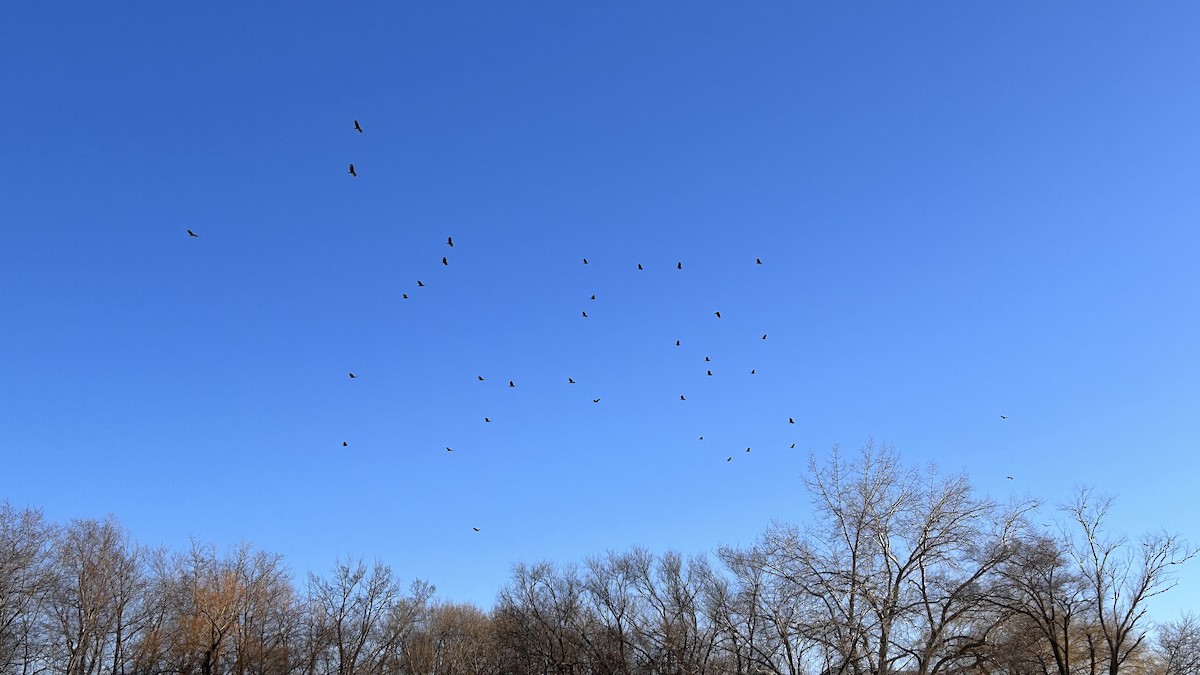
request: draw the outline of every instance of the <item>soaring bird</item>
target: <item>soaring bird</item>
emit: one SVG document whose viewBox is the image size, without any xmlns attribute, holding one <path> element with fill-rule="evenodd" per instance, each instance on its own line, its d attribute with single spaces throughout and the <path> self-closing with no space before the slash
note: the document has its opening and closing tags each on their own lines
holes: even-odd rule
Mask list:
<svg viewBox="0 0 1200 675">
<path fill-rule="evenodd" d="M 788 420 L 789 424 L 794 424 L 794 419 L 791 417 L 789 417 Z"/>
<path fill-rule="evenodd" d="M 485 379 L 482 375 L 478 375 L 477 377 L 478 381 L 484 381 Z"/>
<path fill-rule="evenodd" d="M 446 257 L 443 257 L 442 260 L 442 264 L 448 266 L 448 261 Z"/>
<path fill-rule="evenodd" d="M 705 362 L 711 362 L 710 357 L 706 356 L 705 358 Z"/>
<path fill-rule="evenodd" d="M 732 456 L 729 456 L 726 461 L 729 462 L 731 462 L 732 458 Z"/>
<path fill-rule="evenodd" d="M 751 375 L 756 374 L 756 369 L 752 369 L 750 372 Z"/>
<path fill-rule="evenodd" d="M 349 169 L 348 173 L 353 176 L 357 178 L 357 174 L 354 167 L 353 163 L 349 163 Z"/>
<path fill-rule="evenodd" d="M 422 281 L 418 280 L 417 283 L 418 287 L 423 287 L 425 286 Z"/>
<path fill-rule="evenodd" d="M 472 528 L 474 532 L 480 532 L 480 528 L 476 527 L 474 527 Z"/>
<path fill-rule="evenodd" d="M 761 339 L 764 340 L 768 339 L 767 338 L 767 334 L 763 334 Z"/>
<path fill-rule="evenodd" d="M 1006 479 L 1010 480 L 1014 480 L 1014 477 L 1012 476 L 1006 476 Z"/>
<path fill-rule="evenodd" d="M 485 423 L 489 423 L 491 422 L 490 418 L 486 417 L 485 418 Z"/>
<path fill-rule="evenodd" d="M 751 452 L 751 448 L 749 446 L 746 450 L 747 453 Z"/>
<path fill-rule="evenodd" d="M 677 340 L 675 344 L 677 347 L 681 345 L 681 341 Z"/>
<path fill-rule="evenodd" d="M 638 270 L 642 270 L 644 269 L 641 263 L 639 263 L 637 264 L 637 268 Z"/>
<path fill-rule="evenodd" d="M 585 258 L 582 259 L 584 265 L 588 265 L 589 263 L 587 259 Z"/>
<path fill-rule="evenodd" d="M 682 262 L 678 262 L 677 264 L 677 268 L 678 270 L 682 270 Z"/>
<path fill-rule="evenodd" d="M 600 402 L 600 398 L 595 398 L 597 399 L 593 399 L 593 403 L 598 403 Z"/>
<path fill-rule="evenodd" d="M 586 313 L 586 311 L 584 311 L 580 313 L 582 313 L 582 317 L 584 318 L 588 318 L 588 316 Z"/>
<path fill-rule="evenodd" d="M 358 120 L 354 120 L 354 126 L 355 130 L 359 132 L 360 134 L 363 133 L 363 129 L 360 125 Z"/>
<path fill-rule="evenodd" d="M 1004 420 L 1008 419 L 1008 417 L 1004 415 L 1000 415 L 1000 419 Z"/>
<path fill-rule="evenodd" d="M 711 376 L 713 375 L 711 370 L 707 370 L 707 376 Z"/>
<path fill-rule="evenodd" d="M 408 299 L 409 296 L 405 293 L 402 293 L 402 299 Z"/>
<path fill-rule="evenodd" d="M 704 437 L 699 435 L 698 440 L 704 440 Z"/>
<path fill-rule="evenodd" d="M 756 258 L 756 264 L 761 265 L 762 263 L 761 258 Z"/>
<path fill-rule="evenodd" d="M 192 230 L 188 229 L 186 231 L 189 237 L 197 237 L 200 236 L 192 231 Z"/>
<path fill-rule="evenodd" d="M 515 385 L 513 381 L 511 379 L 508 384 L 509 387 L 511 388 L 515 388 Z"/>
<path fill-rule="evenodd" d="M 795 443 L 792 443 L 790 446 L 790 448 L 794 449 L 795 447 Z"/>
<path fill-rule="evenodd" d="M 446 447 L 446 451 L 449 452 L 453 452 L 452 448 L 448 447 Z"/>
<path fill-rule="evenodd" d="M 350 379 L 356 379 L 357 377 L 354 373 L 350 372 L 348 374 Z"/>
<path fill-rule="evenodd" d="M 592 294 L 590 298 L 590 300 L 595 301 L 596 299 L 596 295 L 594 294 Z"/>
<path fill-rule="evenodd" d="M 572 377 L 568 377 L 568 382 L 571 384 L 575 384 L 575 382 Z"/>
<path fill-rule="evenodd" d="M 447 244 L 451 247 L 455 246 L 454 245 L 452 237 L 448 237 L 447 242 Z"/>
<path fill-rule="evenodd" d="M 714 313 L 717 318 L 721 318 L 721 315 L 719 311 L 714 312 Z"/>
<path fill-rule="evenodd" d="M 680 395 L 680 399 L 681 401 L 685 401 L 686 399 L 684 395 Z"/>
<path fill-rule="evenodd" d="M 348 442 L 344 441 L 342 443 L 342 447 L 348 447 Z"/>
</svg>

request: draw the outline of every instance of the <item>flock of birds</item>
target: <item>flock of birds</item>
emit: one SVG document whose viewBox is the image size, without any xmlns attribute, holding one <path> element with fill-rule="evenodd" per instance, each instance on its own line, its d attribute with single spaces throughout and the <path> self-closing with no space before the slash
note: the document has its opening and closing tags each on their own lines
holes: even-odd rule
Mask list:
<svg viewBox="0 0 1200 675">
<path fill-rule="evenodd" d="M 365 133 L 359 121 L 356 118 L 353 122 L 353 129 L 360 134 Z M 353 163 L 349 163 L 347 173 L 352 177 L 358 177 L 357 172 Z M 188 228 L 186 232 L 189 238 L 198 238 L 199 234 Z M 447 236 L 446 245 L 453 248 L 455 244 L 452 236 Z M 447 256 L 443 256 L 440 263 L 444 266 L 449 266 L 449 260 Z M 516 388 L 515 380 L 509 380 L 507 384 L 508 388 Z M 722 319 L 720 310 L 712 312 L 717 319 Z M 357 379 L 357 374 L 348 371 L 348 378 Z M 755 265 L 763 265 L 762 258 L 755 258 Z M 426 287 L 422 280 L 416 280 L 417 287 Z M 577 384 L 573 377 L 567 377 L 568 384 Z M 788 425 L 795 425 L 794 417 L 788 417 Z M 680 260 L 676 265 L 677 270 L 683 270 L 683 264 Z M 636 269 L 640 271 L 644 270 L 643 264 L 637 262 Z M 588 258 L 582 258 L 582 265 L 590 265 Z M 481 382 L 485 381 L 484 375 L 477 375 L 477 381 Z M 675 347 L 681 347 L 682 340 L 675 340 Z M 600 404 L 601 398 L 593 398 L 593 404 Z M 588 318 L 587 310 L 582 310 L 582 318 Z M 712 377 L 713 373 L 711 369 L 706 369 L 707 376 Z M 679 401 L 686 401 L 686 395 L 680 394 Z M 730 455 L 724 460 L 731 463 L 734 456 Z M 489 417 L 484 417 L 484 422 L 488 424 L 492 421 Z M 402 299 L 409 299 L 408 293 L 402 293 Z M 348 441 L 342 441 L 342 447 L 349 447 Z M 1007 415 L 1000 415 L 1000 420 L 1008 420 Z M 751 369 L 749 374 L 753 375 L 757 373 L 757 369 Z M 592 293 L 590 300 L 595 301 L 598 297 Z M 793 449 L 797 446 L 793 441 L 788 448 Z M 446 452 L 453 452 L 453 448 L 446 446 Z M 473 532 L 480 532 L 480 527 L 473 527 Z M 768 335 L 764 333 L 760 340 L 766 340 Z M 705 362 L 711 362 L 710 356 L 705 356 Z M 1006 480 L 1014 480 L 1014 476 L 1006 476 Z M 745 452 L 750 453 L 752 447 L 746 447 Z M 705 436 L 701 435 L 698 440 L 703 441 Z"/>
</svg>

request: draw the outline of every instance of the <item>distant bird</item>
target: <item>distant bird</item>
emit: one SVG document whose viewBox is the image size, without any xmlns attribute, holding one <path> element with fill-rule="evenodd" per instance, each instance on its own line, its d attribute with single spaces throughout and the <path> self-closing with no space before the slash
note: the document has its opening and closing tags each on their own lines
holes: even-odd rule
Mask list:
<svg viewBox="0 0 1200 675">
<path fill-rule="evenodd" d="M 750 372 L 751 375 L 756 374 L 756 369 L 752 369 Z"/>
<path fill-rule="evenodd" d="M 590 298 L 592 301 L 596 300 L 596 295 L 594 294 L 592 294 Z"/>
<path fill-rule="evenodd" d="M 406 293 L 402 293 L 402 299 L 408 299 L 409 297 Z"/>
<path fill-rule="evenodd" d="M 677 264 L 677 268 L 678 270 L 682 270 L 682 262 L 678 262 Z"/>
<path fill-rule="evenodd" d="M 761 265 L 762 263 L 761 258 L 756 258 L 756 263 L 757 265 Z"/>
<path fill-rule="evenodd" d="M 358 121 L 359 120 L 354 120 L 354 126 L 355 130 L 359 132 L 360 134 L 363 133 L 363 130 Z"/>
<path fill-rule="evenodd" d="M 447 257 L 443 257 L 442 260 L 442 264 L 448 266 L 448 262 Z"/>
<path fill-rule="evenodd" d="M 1014 480 L 1014 477 L 1012 476 L 1006 476 L 1006 479 L 1010 480 Z"/>
<path fill-rule="evenodd" d="M 681 343 L 678 339 L 675 344 L 677 347 L 681 345 Z"/>
<path fill-rule="evenodd" d="M 795 443 L 792 443 L 790 446 L 790 448 L 794 449 L 795 447 Z"/>
<path fill-rule="evenodd" d="M 637 265 L 637 269 L 639 270 L 643 270 L 644 269 L 642 265 L 643 264 L 638 263 Z"/>
<path fill-rule="evenodd" d="M 584 258 L 583 257 L 582 261 L 584 265 L 588 265 L 589 264 L 588 259 Z"/>
<path fill-rule="evenodd" d="M 711 362 L 710 357 L 706 356 L 705 359 L 706 362 Z"/>
<path fill-rule="evenodd" d="M 490 418 L 486 417 L 485 418 L 485 423 L 489 423 L 491 422 Z"/>
<path fill-rule="evenodd" d="M 789 424 L 794 424 L 794 419 L 791 417 L 789 417 L 788 420 Z"/>
<path fill-rule="evenodd" d="M 686 399 L 684 395 L 680 395 L 680 399 L 681 401 L 685 401 Z"/>
<path fill-rule="evenodd" d="M 449 452 L 453 452 L 452 448 L 448 447 L 446 447 L 446 451 Z"/>
<path fill-rule="evenodd" d="M 582 311 L 584 312 L 581 312 L 583 318 L 588 318 L 586 311 Z"/>
<path fill-rule="evenodd" d="M 1000 419 L 1004 420 L 1008 419 L 1008 417 L 1004 415 L 1000 415 Z"/>
<path fill-rule="evenodd" d="M 704 440 L 704 437 L 703 436 L 699 436 L 698 440 Z"/>
<path fill-rule="evenodd" d="M 451 247 L 455 246 L 454 245 L 452 237 L 448 237 L 447 242 L 447 244 Z"/>
<path fill-rule="evenodd" d="M 197 238 L 200 236 L 192 231 L 192 230 L 188 229 L 186 231 L 189 237 Z"/>
<path fill-rule="evenodd" d="M 751 452 L 751 448 L 749 446 L 746 450 L 747 453 Z"/>
<path fill-rule="evenodd" d="M 595 398 L 597 399 L 593 399 L 593 403 L 598 403 L 600 402 L 600 398 Z"/>
<path fill-rule="evenodd" d="M 713 375 L 711 370 L 707 370 L 707 374 L 708 376 L 712 376 Z"/>
<path fill-rule="evenodd" d="M 349 163 L 349 169 L 348 173 L 353 176 L 357 178 L 357 174 L 354 166 L 352 162 L 350 165 Z"/>
<path fill-rule="evenodd" d="M 348 447 L 348 442 L 344 441 L 342 443 L 342 447 Z"/>
<path fill-rule="evenodd" d="M 767 339 L 767 334 L 763 334 L 762 338 L 760 339 L 765 340 Z"/>
<path fill-rule="evenodd" d="M 476 527 L 474 527 L 472 528 L 474 532 L 480 532 L 480 528 Z"/>
<path fill-rule="evenodd" d="M 479 375 L 477 377 L 478 381 L 484 381 L 485 379 L 483 376 Z"/>
<path fill-rule="evenodd" d="M 568 377 L 568 381 L 570 384 L 574 384 L 576 383 L 572 378 Z"/>
<path fill-rule="evenodd" d="M 418 280 L 416 284 L 420 287 L 424 287 L 425 286 L 422 281 Z"/>
<path fill-rule="evenodd" d="M 515 388 L 515 385 L 513 381 L 511 379 L 508 384 L 509 387 L 511 388 Z"/>
<path fill-rule="evenodd" d="M 350 372 L 348 374 L 350 379 L 357 379 L 357 377 L 354 373 Z"/>
<path fill-rule="evenodd" d="M 732 458 L 732 456 L 729 456 L 726 461 L 729 462 L 731 462 Z"/>
<path fill-rule="evenodd" d="M 721 318 L 721 315 L 719 311 L 714 312 L 714 313 L 717 318 Z"/>
</svg>

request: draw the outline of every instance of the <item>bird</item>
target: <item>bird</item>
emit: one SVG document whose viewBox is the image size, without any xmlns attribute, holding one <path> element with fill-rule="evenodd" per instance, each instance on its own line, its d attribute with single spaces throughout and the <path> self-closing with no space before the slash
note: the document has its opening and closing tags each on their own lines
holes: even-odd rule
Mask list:
<svg viewBox="0 0 1200 675">
<path fill-rule="evenodd" d="M 354 167 L 353 163 L 349 163 L 349 169 L 348 173 L 353 176 L 357 178 L 357 174 Z"/>
<path fill-rule="evenodd" d="M 444 256 L 442 259 L 442 264 L 448 266 L 448 261 L 446 257 Z"/>
<path fill-rule="evenodd" d="M 721 318 L 721 315 L 719 311 L 714 312 L 714 313 L 717 318 Z"/>
<path fill-rule="evenodd" d="M 575 382 L 572 377 L 568 377 L 568 383 L 573 384 L 575 384 Z"/>
<path fill-rule="evenodd" d="M 698 440 L 704 440 L 704 437 L 699 435 Z"/>
<path fill-rule="evenodd" d="M 596 299 L 596 295 L 594 294 L 592 294 L 590 298 L 590 300 L 595 301 Z"/>
<path fill-rule="evenodd" d="M 1004 415 L 1000 415 L 1000 419 L 1004 420 L 1008 419 L 1008 417 Z"/>
<path fill-rule="evenodd" d="M 357 379 L 357 377 L 354 373 L 350 372 L 348 374 L 350 379 Z"/>
<path fill-rule="evenodd" d="M 480 532 L 480 528 L 476 527 L 474 527 L 472 528 L 474 532 Z"/>
<path fill-rule="evenodd" d="M 713 375 L 711 370 L 707 370 L 707 374 L 708 376 L 712 376 Z"/>
<path fill-rule="evenodd" d="M 1014 480 L 1014 477 L 1012 476 L 1006 476 L 1006 479 L 1010 480 Z"/>
<path fill-rule="evenodd" d="M 348 447 L 348 442 L 344 441 L 342 443 L 342 447 Z"/>
<path fill-rule="evenodd" d="M 511 388 L 515 388 L 515 385 L 513 381 L 511 379 L 508 384 L 508 387 Z"/>
<path fill-rule="evenodd" d="M 678 262 L 677 264 L 677 268 L 678 270 L 682 270 L 682 262 Z"/>
<path fill-rule="evenodd" d="M 587 258 L 583 258 L 582 261 L 584 265 L 588 265 L 589 263 Z"/>
<path fill-rule="evenodd" d="M 452 448 L 448 447 L 446 447 L 446 451 L 449 452 L 453 452 Z"/>
<path fill-rule="evenodd" d="M 731 462 L 732 458 L 732 456 L 728 457 L 727 458 L 726 462 Z"/>
<path fill-rule="evenodd" d="M 485 423 L 489 423 L 491 422 L 490 418 L 486 417 L 485 418 Z"/>
<path fill-rule="evenodd" d="M 790 446 L 791 449 L 794 449 L 795 447 L 795 443 L 792 443 Z"/>
<path fill-rule="evenodd" d="M 360 125 L 358 120 L 354 120 L 354 126 L 355 130 L 359 132 L 360 134 L 363 133 L 363 129 Z"/>
<path fill-rule="evenodd" d="M 423 287 L 425 286 L 422 281 L 418 280 L 417 283 L 418 287 Z"/>
<path fill-rule="evenodd" d="M 408 299 L 409 297 L 406 293 L 402 293 L 402 299 Z"/>
<path fill-rule="evenodd" d="M 482 375 L 478 375 L 477 377 L 478 381 L 484 381 L 485 379 Z"/>
<path fill-rule="evenodd" d="M 583 318 L 588 318 L 586 311 L 582 311 L 584 312 L 581 312 Z"/>
<path fill-rule="evenodd" d="M 705 359 L 706 362 L 711 362 L 710 357 L 706 356 Z"/>
<path fill-rule="evenodd" d="M 680 395 L 680 399 L 681 401 L 685 401 L 686 399 L 684 395 Z"/>
<path fill-rule="evenodd" d="M 756 374 L 756 369 L 752 369 L 750 372 L 751 375 Z"/>
<path fill-rule="evenodd" d="M 761 339 L 764 340 L 768 339 L 767 338 L 767 334 L 763 334 Z"/>
<path fill-rule="evenodd" d="M 681 343 L 678 339 L 675 344 L 677 347 L 681 345 Z"/>
<path fill-rule="evenodd" d="M 748 453 L 752 450 L 751 449 L 749 446 L 746 450 L 747 454 Z"/>
<path fill-rule="evenodd" d="M 789 424 L 794 424 L 794 419 L 791 417 L 789 417 L 788 420 Z"/>
<path fill-rule="evenodd" d="M 756 258 L 756 263 L 757 265 L 761 265 L 762 263 L 761 258 Z"/>
<path fill-rule="evenodd" d="M 598 403 L 600 402 L 600 398 L 595 398 L 594 400 L 593 398 L 593 403 Z"/>
<path fill-rule="evenodd" d="M 189 237 L 197 238 L 200 236 L 192 231 L 192 230 L 188 229 L 186 231 Z"/>
<path fill-rule="evenodd" d="M 638 270 L 642 270 L 644 269 L 641 263 L 639 263 L 637 264 L 637 268 Z"/>
<path fill-rule="evenodd" d="M 447 240 L 447 244 L 451 247 L 455 246 L 454 245 L 452 237 L 448 237 Z"/>
</svg>

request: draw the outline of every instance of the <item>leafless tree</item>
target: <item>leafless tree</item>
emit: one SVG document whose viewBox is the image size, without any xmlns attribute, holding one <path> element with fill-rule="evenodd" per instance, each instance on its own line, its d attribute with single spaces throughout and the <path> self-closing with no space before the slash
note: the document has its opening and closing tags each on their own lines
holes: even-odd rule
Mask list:
<svg viewBox="0 0 1200 675">
<path fill-rule="evenodd" d="M 49 668 L 47 645 L 39 628 L 44 607 L 53 589 L 52 556 L 56 528 L 45 521 L 40 511 L 27 509 L 17 510 L 6 501 L 0 503 L 0 673 L 16 673 L 27 675 L 43 672 Z"/>
</svg>

